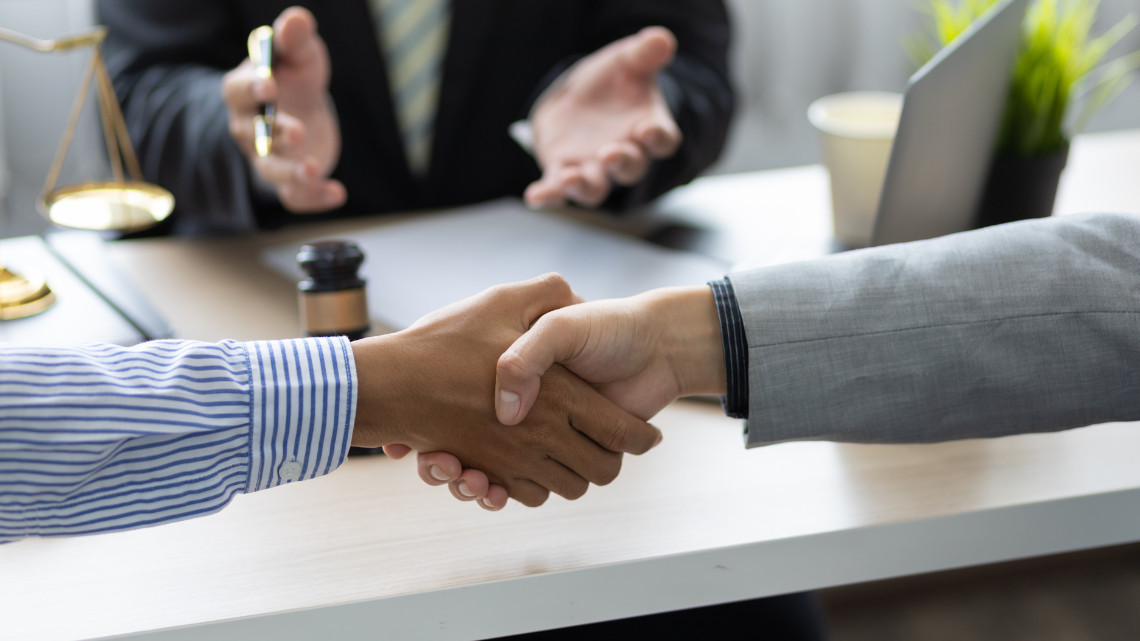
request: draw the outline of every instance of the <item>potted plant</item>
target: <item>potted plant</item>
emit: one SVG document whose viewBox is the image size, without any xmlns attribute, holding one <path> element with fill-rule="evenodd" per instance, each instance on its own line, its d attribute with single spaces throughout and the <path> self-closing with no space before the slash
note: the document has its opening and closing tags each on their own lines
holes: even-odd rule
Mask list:
<svg viewBox="0 0 1140 641">
<path fill-rule="evenodd" d="M 1092 35 L 1100 0 L 1035 0 L 1027 11 L 1023 27 L 1024 38 L 1015 63 L 1008 98 L 990 172 L 979 209 L 978 226 L 1051 215 L 1060 177 L 1066 163 L 1071 135 L 1081 130 L 1098 110 L 1118 95 L 1131 80 L 1131 72 L 1140 66 L 1140 50 L 1104 63 L 1108 51 L 1135 26 L 1137 19 L 1131 14 L 1099 36 Z M 999 0 L 929 0 L 929 32 L 910 40 L 907 49 L 916 63 L 923 64 L 993 6 Z"/>
</svg>

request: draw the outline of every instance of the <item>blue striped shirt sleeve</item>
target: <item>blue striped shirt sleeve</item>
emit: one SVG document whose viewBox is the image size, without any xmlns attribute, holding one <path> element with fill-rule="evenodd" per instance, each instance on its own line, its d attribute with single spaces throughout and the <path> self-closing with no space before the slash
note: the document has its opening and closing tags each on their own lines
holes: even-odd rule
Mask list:
<svg viewBox="0 0 1140 641">
<path fill-rule="evenodd" d="M 327 474 L 340 465 L 347 455 L 356 406 L 356 373 L 349 342 L 341 337 L 243 343 L 235 342 L 154 341 L 131 347 L 96 345 L 80 348 L 0 347 L 0 543 L 31 536 L 58 536 L 98 533 L 160 524 L 217 512 L 236 495 Z"/>
</svg>

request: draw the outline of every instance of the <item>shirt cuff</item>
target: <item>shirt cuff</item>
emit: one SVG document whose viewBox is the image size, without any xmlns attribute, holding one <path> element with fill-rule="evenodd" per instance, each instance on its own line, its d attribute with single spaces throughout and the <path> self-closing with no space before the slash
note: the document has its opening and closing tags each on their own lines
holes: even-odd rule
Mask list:
<svg viewBox="0 0 1140 641">
<path fill-rule="evenodd" d="M 713 281 L 709 283 L 713 293 L 721 328 L 722 343 L 726 372 L 726 395 L 721 399 L 726 415 L 733 418 L 747 419 L 749 414 L 748 364 L 748 349 L 743 319 L 732 283 L 726 278 L 719 281 Z"/>
<path fill-rule="evenodd" d="M 251 378 L 251 444 L 249 492 L 257 491 L 283 484 L 322 476 L 337 468 L 346 459 L 355 418 L 357 377 L 349 340 L 341 336 L 333 337 L 251 342 L 246 344 Z"/>
</svg>

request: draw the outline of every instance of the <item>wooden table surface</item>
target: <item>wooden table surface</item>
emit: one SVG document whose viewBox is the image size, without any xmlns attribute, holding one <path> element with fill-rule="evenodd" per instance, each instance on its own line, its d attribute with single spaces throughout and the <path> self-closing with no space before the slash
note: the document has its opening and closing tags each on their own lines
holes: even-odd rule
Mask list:
<svg viewBox="0 0 1140 641">
<path fill-rule="evenodd" d="M 417 480 L 413 462 L 359 457 L 325 478 L 240 497 L 219 514 L 160 527 L 99 536 L 24 541 L 0 547 L 0 639 L 80 639 L 140 634 L 149 639 L 310 638 L 473 639 L 1140 540 L 1140 429 L 1134 424 L 1102 425 L 1063 433 L 921 446 L 867 446 L 798 442 L 745 451 L 739 422 L 724 418 L 716 404 L 680 400 L 654 419 L 667 438 L 651 455 L 627 458 L 621 478 L 573 503 L 554 498 L 540 510 L 513 505 L 499 513 L 483 512 Z M 341 232 L 372 221 L 352 221 L 243 239 L 196 241 L 161 239 L 116 243 L 111 257 L 144 291 L 183 338 L 284 338 L 298 333 L 294 286 L 260 265 L 256 249 L 312 235 Z M 826 178 L 816 166 L 704 179 L 664 200 L 666 213 L 691 225 L 749 215 L 748 226 L 781 225 L 797 211 L 804 230 L 826 224 Z M 1078 139 L 1057 208 L 1140 210 L 1140 131 Z M 739 236 L 709 234 L 706 245 L 735 260 L 757 259 Z"/>
</svg>

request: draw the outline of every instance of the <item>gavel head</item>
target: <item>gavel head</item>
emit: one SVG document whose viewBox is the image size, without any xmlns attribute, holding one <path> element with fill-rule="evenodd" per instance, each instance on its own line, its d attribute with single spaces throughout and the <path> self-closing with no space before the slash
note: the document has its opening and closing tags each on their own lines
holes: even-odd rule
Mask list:
<svg viewBox="0 0 1140 641">
<path fill-rule="evenodd" d="M 298 252 L 297 262 L 308 277 L 297 284 L 303 329 L 308 336 L 323 336 L 344 335 L 353 340 L 363 337 L 370 327 L 365 288 L 366 281 L 356 273 L 365 259 L 362 250 L 354 242 L 341 240 L 328 240 L 303 245 Z"/>
</svg>

